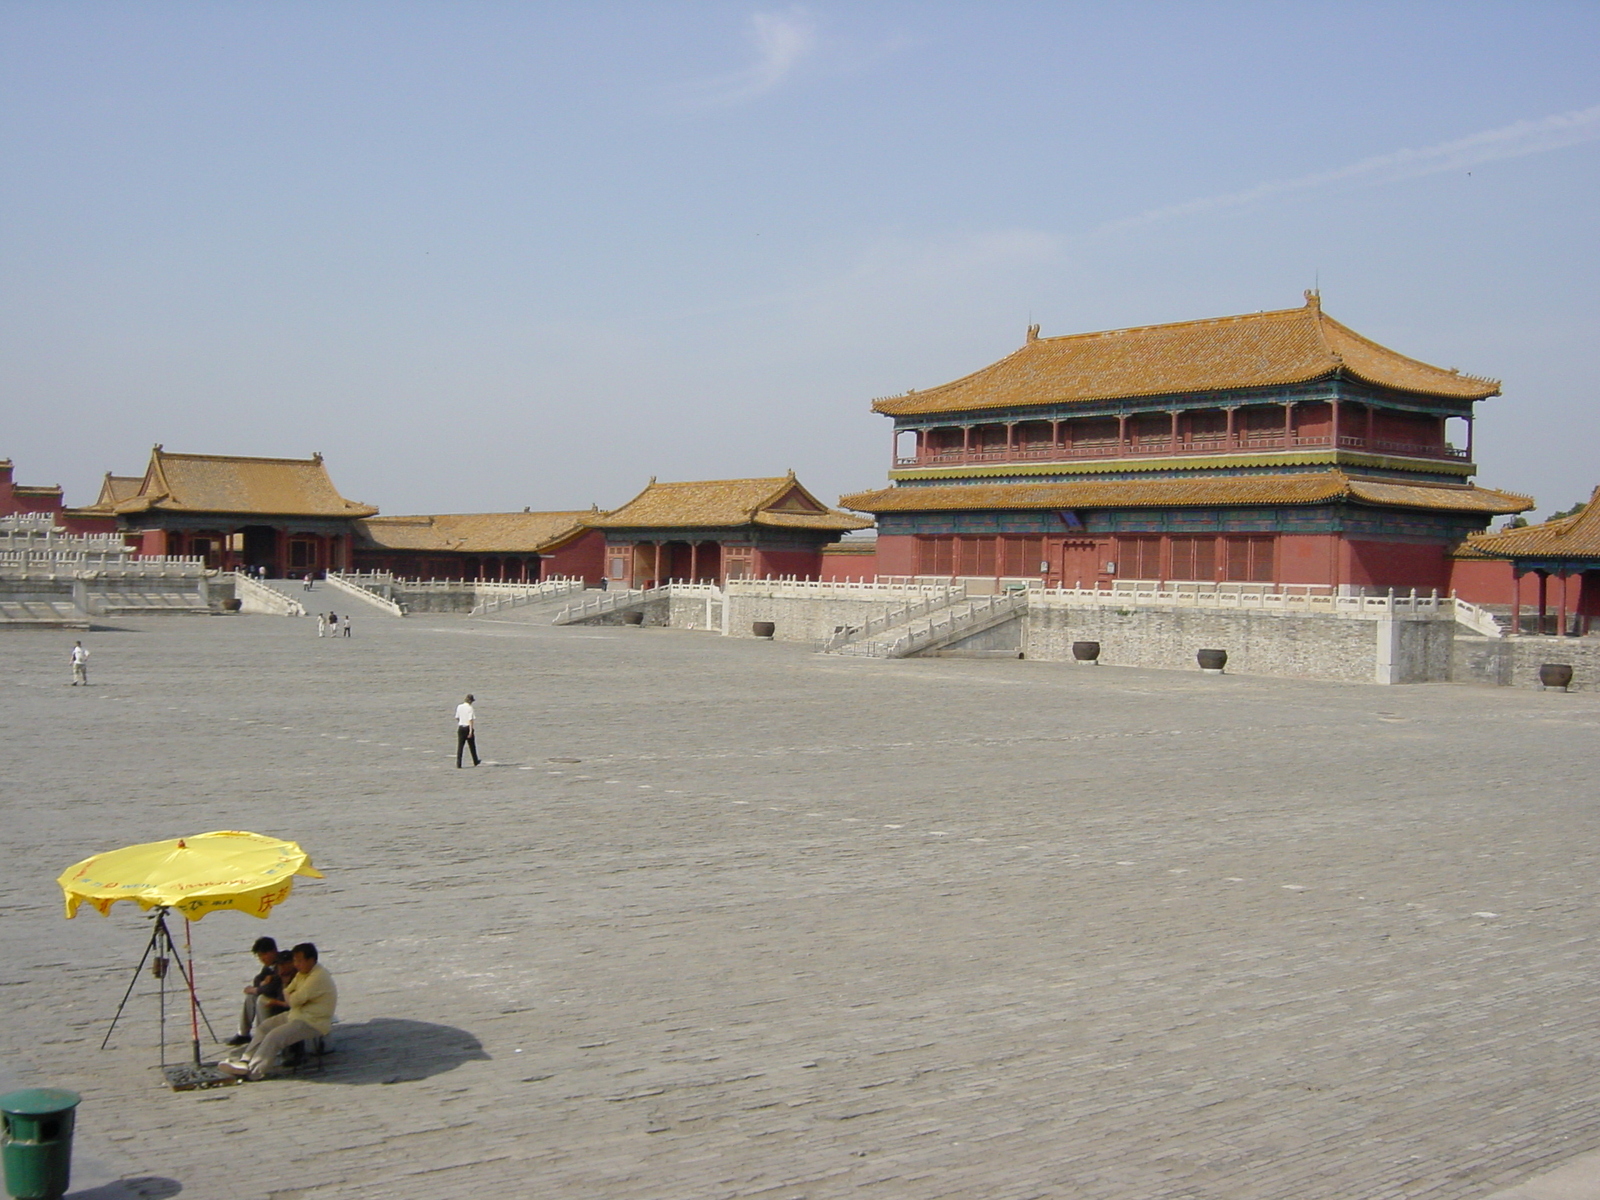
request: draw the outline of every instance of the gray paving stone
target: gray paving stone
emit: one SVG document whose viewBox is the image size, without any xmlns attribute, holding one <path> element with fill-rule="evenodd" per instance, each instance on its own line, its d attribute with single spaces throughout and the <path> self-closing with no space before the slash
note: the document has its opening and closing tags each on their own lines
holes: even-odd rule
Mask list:
<svg viewBox="0 0 1600 1200">
<path fill-rule="evenodd" d="M 566 628 L 424 615 L 318 641 L 309 622 L 275 618 L 148 618 L 90 634 L 96 686 L 68 689 L 60 636 L 8 634 L 0 664 L 6 869 L 0 878 L 4 1083 L 68 1086 L 84 1093 L 75 1188 L 96 1200 L 153 1194 L 237 1198 L 529 1195 L 588 1197 L 1182 1197 L 1189 1200 L 1525 1196 L 1593 1197 L 1600 1105 L 1593 1026 L 1597 696 L 1440 686 L 1385 689 L 1020 662 L 831 660 L 792 646 L 663 630 Z M 143 980 L 108 1050 L 97 1048 L 149 928 L 133 910 L 63 922 L 53 876 L 96 849 L 217 828 L 257 829 L 301 840 L 323 869 L 265 923 L 221 913 L 194 927 L 200 993 L 224 1036 L 257 934 L 318 941 L 341 986 L 341 1047 L 322 1072 L 210 1092 L 170 1093 L 157 1080 L 155 1000 Z M 455 771 L 450 712 L 466 690 L 478 695 L 484 767 Z M 186 1050 L 174 1007 L 169 1053 Z"/>
</svg>

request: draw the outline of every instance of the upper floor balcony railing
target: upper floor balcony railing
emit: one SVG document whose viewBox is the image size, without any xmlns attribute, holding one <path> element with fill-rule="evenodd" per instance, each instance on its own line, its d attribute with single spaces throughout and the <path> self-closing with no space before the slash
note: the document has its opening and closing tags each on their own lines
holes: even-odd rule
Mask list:
<svg viewBox="0 0 1600 1200">
<path fill-rule="evenodd" d="M 895 466 L 905 468 L 973 464 L 1036 462 L 1069 462 L 1094 459 L 1176 456 L 1333 448 L 1333 436 L 1240 433 L 1232 436 L 1189 435 L 1175 440 L 1168 437 L 1081 440 L 1069 445 L 1019 443 L 1014 445 L 930 450 L 912 456 L 896 456 Z M 1466 461 L 1469 452 L 1447 444 L 1428 444 L 1341 435 L 1337 440 L 1340 449 L 1449 461 Z"/>
</svg>

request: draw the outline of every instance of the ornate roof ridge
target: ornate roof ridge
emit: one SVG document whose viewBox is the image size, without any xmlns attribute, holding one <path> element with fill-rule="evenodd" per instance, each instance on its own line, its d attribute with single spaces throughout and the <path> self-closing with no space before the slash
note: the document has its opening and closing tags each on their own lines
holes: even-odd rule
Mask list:
<svg viewBox="0 0 1600 1200">
<path fill-rule="evenodd" d="M 1345 373 L 1378 386 L 1419 394 L 1473 400 L 1499 393 L 1499 381 L 1429 364 L 1399 353 L 1361 335 L 1323 313 L 1319 295 L 1309 291 L 1302 307 L 1144 325 L 1040 338 L 1032 325 L 1023 345 L 997 361 L 933 388 L 874 399 L 872 409 L 892 415 L 923 415 L 1285 386 Z"/>
</svg>

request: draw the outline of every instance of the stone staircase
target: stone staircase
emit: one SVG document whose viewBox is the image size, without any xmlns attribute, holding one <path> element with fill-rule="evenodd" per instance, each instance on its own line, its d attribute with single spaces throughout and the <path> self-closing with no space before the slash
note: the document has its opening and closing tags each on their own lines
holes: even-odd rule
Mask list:
<svg viewBox="0 0 1600 1200">
<path fill-rule="evenodd" d="M 259 579 L 235 571 L 231 577 L 235 586 L 235 597 L 241 601 L 241 612 L 297 617 L 307 615 L 307 609 L 301 598 L 310 599 L 315 593 L 305 593 L 303 580 L 292 579 Z"/>
<path fill-rule="evenodd" d="M 1016 618 L 1027 612 L 1028 598 L 1026 591 L 1012 591 L 994 595 L 968 598 L 963 594 L 934 597 L 894 610 L 855 631 L 843 631 L 823 645 L 822 653 L 875 658 L 901 658 L 938 650 Z"/>
<path fill-rule="evenodd" d="M 1511 627 L 1511 616 L 1509 606 L 1481 606 L 1452 597 L 1452 608 L 1456 622 L 1483 636 L 1498 638 L 1506 635 Z"/>
<path fill-rule="evenodd" d="M 612 589 L 596 596 L 562 608 L 552 620 L 552 625 L 566 625 L 579 623 L 607 615 L 641 607 L 654 597 L 652 593 L 662 589 L 635 590 L 629 589 Z"/>
<path fill-rule="evenodd" d="M 393 578 L 385 574 L 349 575 L 330 571 L 326 574 L 324 582 L 332 589 L 350 598 L 358 600 L 392 617 L 403 617 L 407 615 L 406 607 L 391 596 L 384 594 L 384 590 L 392 590 Z"/>
<path fill-rule="evenodd" d="M 492 585 L 480 588 L 480 598 L 468 614 L 475 617 L 505 616 L 514 612 L 525 615 L 518 610 L 550 611 L 553 601 L 562 601 L 564 607 L 575 593 L 581 594 L 585 589 L 583 580 L 574 578 L 558 578 L 521 586 Z"/>
</svg>

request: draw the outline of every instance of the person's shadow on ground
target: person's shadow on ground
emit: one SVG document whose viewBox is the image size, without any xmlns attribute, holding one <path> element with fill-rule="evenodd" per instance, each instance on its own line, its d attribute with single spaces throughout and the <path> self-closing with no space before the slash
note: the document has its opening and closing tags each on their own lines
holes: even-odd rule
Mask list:
<svg viewBox="0 0 1600 1200">
<path fill-rule="evenodd" d="M 364 1022 L 335 1025 L 332 1051 L 323 1058 L 320 1071 L 314 1058 L 298 1074 L 305 1081 L 352 1085 L 389 1084 L 414 1081 L 445 1073 L 471 1061 L 486 1061 L 490 1059 L 477 1038 L 469 1032 L 450 1026 L 400 1018 L 375 1018 Z"/>
<path fill-rule="evenodd" d="M 170 1178 L 155 1176 L 144 1176 L 120 1180 L 86 1190 L 67 1193 L 66 1200 L 166 1200 L 179 1194 L 183 1189 L 179 1182 Z"/>
</svg>

